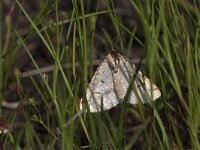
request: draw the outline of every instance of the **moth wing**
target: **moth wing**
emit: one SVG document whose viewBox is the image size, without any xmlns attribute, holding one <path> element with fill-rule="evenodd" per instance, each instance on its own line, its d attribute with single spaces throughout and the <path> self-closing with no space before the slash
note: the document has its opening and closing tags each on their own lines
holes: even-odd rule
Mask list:
<svg viewBox="0 0 200 150">
<path fill-rule="evenodd" d="M 113 81 L 114 81 L 112 73 L 112 69 L 110 68 L 108 63 L 106 59 L 103 60 L 103 61 L 97 69 L 94 76 L 93 76 L 92 80 L 89 85 L 86 91 L 86 96 L 88 104 L 88 106 L 90 110 L 90 112 L 97 112 L 102 110 L 106 110 L 110 109 L 115 106 L 119 103 L 114 87 L 114 85 Z M 81 100 L 80 107 L 82 110 L 83 101 L 84 100 Z"/>
<path fill-rule="evenodd" d="M 131 82 L 132 77 L 134 73 L 134 69 L 136 68 L 133 68 L 133 67 L 123 56 L 119 55 L 120 63 L 120 74 L 122 83 L 124 86 L 124 90 L 123 94 L 124 92 L 123 96 L 125 96 L 129 87 L 129 86 Z M 130 103 L 135 104 L 137 103 L 137 99 L 132 89 L 129 94 L 128 101 Z M 136 83 L 134 82 L 133 82 L 134 84 Z"/>
<path fill-rule="evenodd" d="M 150 97 L 154 100 L 160 97 L 161 95 L 160 91 L 159 90 L 156 85 L 151 82 L 146 76 L 143 77 L 142 73 L 139 71 L 136 76 L 135 80 L 133 83 L 134 88 L 135 88 L 138 95 L 142 101 L 142 102 L 146 102 L 148 101 L 148 97 Z M 131 80 L 135 72 L 135 66 L 131 65 L 124 57 L 120 55 L 120 74 L 122 82 L 124 86 L 125 91 L 124 92 L 124 97 L 128 89 L 131 82 Z M 132 90 L 131 90 L 129 95 L 128 102 L 132 104 L 137 104 L 138 102 L 135 92 Z"/>
<path fill-rule="evenodd" d="M 138 78 L 137 82 L 142 81 L 136 85 L 140 84 L 140 86 L 137 88 L 141 90 L 138 90 L 142 92 L 138 94 L 141 96 L 139 97 L 145 97 L 144 100 L 145 100 L 144 102 L 148 101 L 147 100 L 147 93 L 149 98 L 150 97 L 153 101 L 154 100 L 158 99 L 161 95 L 161 93 L 158 87 L 145 76 L 144 77 L 140 71 L 139 70 L 137 77 Z M 141 85 L 142 83 L 144 85 Z"/>
</svg>

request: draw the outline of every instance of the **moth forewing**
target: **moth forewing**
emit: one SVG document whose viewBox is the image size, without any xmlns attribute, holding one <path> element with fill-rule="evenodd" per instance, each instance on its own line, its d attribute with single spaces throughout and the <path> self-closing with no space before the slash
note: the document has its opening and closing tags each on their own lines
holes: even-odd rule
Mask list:
<svg viewBox="0 0 200 150">
<path fill-rule="evenodd" d="M 124 98 L 125 102 L 131 103 L 132 104 L 136 104 L 137 102 L 138 96 L 136 96 L 137 94 L 137 92 L 135 84 L 135 77 L 136 75 L 135 70 L 135 66 L 131 65 L 124 57 L 120 55 L 120 69 L 121 75 L 120 75 L 122 79 L 124 87 L 125 87 L 124 94 Z M 134 89 L 136 90 L 133 90 Z"/>
<path fill-rule="evenodd" d="M 114 81 L 112 73 L 112 69 L 111 69 L 107 58 L 110 56 L 108 55 L 101 63 L 97 69 L 86 91 L 86 97 L 90 111 L 91 112 L 97 112 L 102 110 L 107 110 L 115 106 L 119 103 L 114 88 Z M 111 61 L 110 58 L 109 61 Z M 113 61 L 112 63 L 114 64 Z"/>
<path fill-rule="evenodd" d="M 146 76 L 144 76 L 145 86 L 147 90 L 148 94 L 152 100 L 154 100 L 160 97 L 161 95 L 160 91 L 157 86 L 150 81 Z"/>
<path fill-rule="evenodd" d="M 141 98 L 142 101 L 145 102 L 149 102 L 147 101 L 151 102 L 151 101 L 156 99 L 160 97 L 161 95 L 160 91 L 159 90 L 156 85 L 151 82 L 146 76 L 143 76 L 142 72 L 139 71 L 138 74 L 138 84 L 137 82 L 139 94 Z"/>
<path fill-rule="evenodd" d="M 124 98 L 126 94 L 126 96 L 125 100 L 130 103 L 134 104 L 138 103 L 138 100 L 140 100 L 143 102 L 147 102 L 150 96 L 150 91 L 155 95 L 153 90 L 149 90 L 151 89 L 149 86 L 151 82 L 150 81 L 145 75 L 143 79 L 143 77 L 142 73 L 140 71 L 136 72 L 135 66 L 130 64 L 124 57 L 119 54 L 120 65 L 119 65 L 121 73 L 121 77 L 124 82 L 125 88 L 126 89 L 124 93 Z M 153 84 L 152 85 L 153 87 L 157 87 Z M 156 97 L 157 98 L 159 97 L 159 93 Z M 131 91 L 130 89 L 131 87 Z"/>
<path fill-rule="evenodd" d="M 99 105 L 97 100 L 98 98 L 98 94 L 102 94 L 100 93 L 95 92 L 95 91 L 91 86 L 90 84 L 88 88 L 87 87 L 86 97 L 88 101 L 89 110 L 92 112 L 95 112 L 100 111 L 101 103 Z"/>
<path fill-rule="evenodd" d="M 113 73 L 114 83 L 114 87 L 117 97 L 120 102 L 122 102 L 126 93 L 126 89 L 125 89 L 122 81 L 120 75 L 120 71 L 118 68 L 117 72 L 115 72 Z"/>
<path fill-rule="evenodd" d="M 132 76 L 132 77 L 127 91 L 126 96 L 129 96 L 128 103 L 133 104 L 137 104 L 139 102 L 144 102 L 142 96 L 141 98 L 141 94 L 140 93 L 142 92 L 138 83 L 137 75 L 136 75 Z"/>
<path fill-rule="evenodd" d="M 110 66 L 112 71 L 113 81 L 114 86 L 114 90 L 117 96 L 118 101 L 121 102 L 123 99 L 125 94 L 124 91 L 125 90 L 123 86 L 123 84 L 121 80 L 120 73 L 120 55 L 117 53 L 112 51 L 112 53 L 111 53 L 106 57 L 107 61 Z"/>
</svg>

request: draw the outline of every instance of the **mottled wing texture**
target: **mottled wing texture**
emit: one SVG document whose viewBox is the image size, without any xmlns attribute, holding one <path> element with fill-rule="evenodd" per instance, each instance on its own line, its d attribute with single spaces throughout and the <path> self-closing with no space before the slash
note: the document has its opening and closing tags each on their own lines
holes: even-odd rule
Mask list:
<svg viewBox="0 0 200 150">
<path fill-rule="evenodd" d="M 149 99 L 154 100 L 160 97 L 161 95 L 160 91 L 155 84 L 152 83 L 147 77 L 142 75 L 142 74 L 139 70 L 137 74 L 135 72 L 135 66 L 130 64 L 125 58 L 118 53 L 112 51 L 103 61 L 97 69 L 94 76 L 93 77 L 86 91 L 86 96 L 90 112 L 97 112 L 103 110 L 107 110 L 117 105 L 118 103 L 123 101 L 129 87 L 132 88 L 128 96 L 128 102 L 132 104 L 137 104 L 138 102 L 138 96 L 142 102 L 147 102 Z M 137 75 L 134 79 L 133 85 L 130 85 L 132 79 L 135 74 Z M 83 106 L 83 99 L 81 99 L 80 108 L 81 110 Z"/>
<path fill-rule="evenodd" d="M 133 83 L 131 92 L 129 94 L 128 102 L 132 104 L 137 104 L 138 102 L 138 100 L 136 94 L 137 93 L 140 98 L 141 101 L 143 102 L 147 102 L 150 97 L 153 101 L 161 96 L 161 94 L 159 90 L 156 85 L 154 85 L 145 75 L 144 77 L 140 71 L 137 74 L 136 73 L 135 70 L 135 66 L 130 64 L 124 57 L 119 54 L 120 65 L 120 75 L 123 86 L 123 89 L 125 89 L 123 97 L 124 97 L 130 85 L 133 75 L 136 75 L 136 78 L 135 78 Z M 134 89 L 136 90 L 133 90 Z"/>
<path fill-rule="evenodd" d="M 119 103 L 115 91 L 113 82 L 112 67 L 108 65 L 107 59 L 104 59 L 103 61 L 97 69 L 94 76 L 93 76 L 92 80 L 89 85 L 86 91 L 86 96 L 88 104 L 88 106 L 90 110 L 90 112 L 97 112 L 103 110 L 107 110 L 115 106 Z M 81 109 L 82 107 L 82 101 L 84 100 L 81 100 Z"/>
</svg>

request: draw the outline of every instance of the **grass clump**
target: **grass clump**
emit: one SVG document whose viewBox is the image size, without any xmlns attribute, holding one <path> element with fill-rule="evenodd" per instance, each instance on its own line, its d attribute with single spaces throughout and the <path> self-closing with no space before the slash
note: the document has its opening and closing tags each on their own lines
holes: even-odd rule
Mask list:
<svg viewBox="0 0 200 150">
<path fill-rule="evenodd" d="M 21 69 L 15 69 L 14 73 L 20 104 L 15 110 L 9 112 L 7 123 L 10 125 L 9 132 L 0 138 L 3 148 L 28 149 L 98 149 L 200 149 L 199 135 L 200 117 L 200 105 L 199 101 L 200 81 L 199 26 L 199 7 L 197 2 L 184 2 L 177 0 L 147 1 L 131 0 L 119 3 L 109 0 L 93 2 L 87 2 L 74 0 L 70 2 L 57 1 L 53 3 L 40 1 L 35 3 L 40 10 L 33 16 L 25 7 L 28 3 L 20 1 L 13 2 L 13 7 L 17 10 L 16 25 L 11 24 L 9 16 L 0 22 L 2 36 L 4 31 L 2 25 L 5 20 L 6 34 L 0 38 L 0 90 L 0 101 L 3 107 L 3 101 L 6 97 L 5 92 L 12 79 L 12 66 L 19 52 L 24 49 L 32 66 L 36 70 L 36 75 Z M 104 58 L 113 46 L 128 58 L 144 58 L 140 68 L 160 89 L 162 94 L 160 99 L 151 104 L 139 104 L 135 106 L 127 106 L 125 110 L 118 107 L 108 111 L 93 114 L 89 112 L 80 112 L 79 103 L 81 97 L 85 98 L 86 88 L 96 69 L 94 58 Z M 50 58 L 51 70 L 47 72 L 42 69 L 42 62 L 36 57 L 42 55 L 38 50 L 36 54 L 31 53 L 28 44 L 37 39 L 43 53 Z M 28 22 L 24 36 L 19 33 L 19 23 L 21 18 Z M 18 122 L 22 123 L 19 128 L 15 127 Z M 5 115 L 1 108 L 1 116 Z M 0 5 L 2 13 L 3 2 Z M 26 84 L 29 80 L 30 88 Z M 69 7 L 63 5 L 68 3 Z M 66 9 L 62 10 L 62 5 Z"/>
</svg>

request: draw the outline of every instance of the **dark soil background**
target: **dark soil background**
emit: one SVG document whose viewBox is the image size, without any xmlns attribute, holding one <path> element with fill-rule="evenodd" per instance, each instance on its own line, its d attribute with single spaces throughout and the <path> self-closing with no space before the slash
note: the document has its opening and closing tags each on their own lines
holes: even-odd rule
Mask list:
<svg viewBox="0 0 200 150">
<path fill-rule="evenodd" d="M 22 110 L 27 109 L 30 115 L 35 113 L 33 108 L 21 100 L 19 94 L 18 96 L 19 89 L 14 78 L 13 71 L 14 68 L 18 68 L 22 73 L 21 83 L 25 97 L 34 97 L 41 114 L 45 113 L 45 109 L 42 102 L 29 77 L 25 76 L 27 71 L 33 71 L 32 73 L 37 75 L 33 76 L 39 86 L 43 86 L 35 68 L 24 48 L 21 47 L 16 54 L 11 65 L 7 84 L 4 88 L 4 98 L 2 101 L 2 112 L 0 125 L 4 128 L 9 128 L 9 132 L 16 132 L 24 128 L 24 118 Z M 48 76 L 50 83 L 51 81 L 53 60 L 40 39 L 36 34 L 32 34 L 32 28 L 30 24 L 23 14 L 19 15 L 20 11 L 15 1 L 7 0 L 2 0 L 1 16 L 4 22 L 9 14 L 11 18 L 11 41 L 16 39 L 12 39 L 15 35 L 14 29 L 23 39 L 27 38 L 26 43 L 28 48 L 33 56 L 39 67 L 42 67 Z M 112 48 L 106 42 L 103 30 L 107 31 L 113 38 L 113 47 L 122 53 L 128 55 L 129 60 L 137 65 L 137 64 L 144 54 L 146 50 L 141 46 L 135 40 L 132 45 L 132 51 L 128 53 L 128 54 L 120 49 L 118 40 L 110 19 L 108 15 L 104 14 L 98 16 L 95 30 L 93 54 L 94 66 L 95 71 L 101 59 L 105 57 Z M 131 31 L 135 30 L 135 36 L 145 43 L 145 39 L 142 26 L 139 17 L 130 4 L 129 1 L 117 0 L 114 3 L 118 17 L 122 20 L 123 24 Z M 24 8 L 33 20 L 38 18 L 38 13 L 40 13 L 44 26 L 48 25 L 50 23 L 55 22 L 55 2 L 50 0 L 47 8 L 50 10 L 42 14 L 40 10 L 46 2 L 44 1 L 21 1 Z M 70 17 L 74 5 L 69 1 L 60 0 L 58 5 L 59 9 L 59 19 L 60 21 Z M 129 139 L 130 133 L 138 129 L 134 128 L 138 121 L 131 117 L 127 117 L 127 128 L 127 140 Z M 181 131 L 185 147 L 190 146 L 187 136 L 189 136 L 184 125 L 181 125 L 181 121 L 177 120 L 179 126 L 180 126 L 179 130 Z M 61 42 L 61 47 L 71 44 L 72 37 L 66 42 L 66 36 L 69 24 L 65 24 L 63 27 L 63 36 Z M 94 0 L 85 5 L 85 12 L 88 13 L 95 12 L 97 2 Z M 41 137 L 46 135 L 46 131 L 38 124 L 34 122 L 36 131 L 41 133 Z M 7 29 L 6 23 L 3 22 L 1 31 L 2 31 L 2 38 L 4 42 L 6 27 Z M 106 3 L 102 0 L 100 0 L 99 10 L 106 10 Z M 129 37 L 124 33 L 124 43 L 127 43 L 127 49 L 128 45 Z M 70 64 L 66 61 L 63 65 L 66 69 L 70 70 Z M 10 120 L 17 113 L 11 128 L 10 129 Z M 56 44 L 55 36 L 52 33 L 51 40 Z M 144 140 L 141 137 L 141 141 L 134 146 L 140 146 Z M 21 140 L 19 144 L 23 147 L 25 140 Z M 174 106 L 176 106 L 176 95 L 174 95 Z M 165 119 L 165 115 L 162 116 L 162 110 L 160 115 Z M 164 124 L 168 129 L 168 123 Z M 5 138 L 0 138 L 2 142 Z M 173 148 L 176 149 L 176 144 Z M 77 63 L 77 70 L 79 66 Z M 37 26 L 40 26 L 39 22 Z M 16 45 L 17 39 L 15 43 Z M 83 142 L 84 143 L 88 141 Z"/>
</svg>

